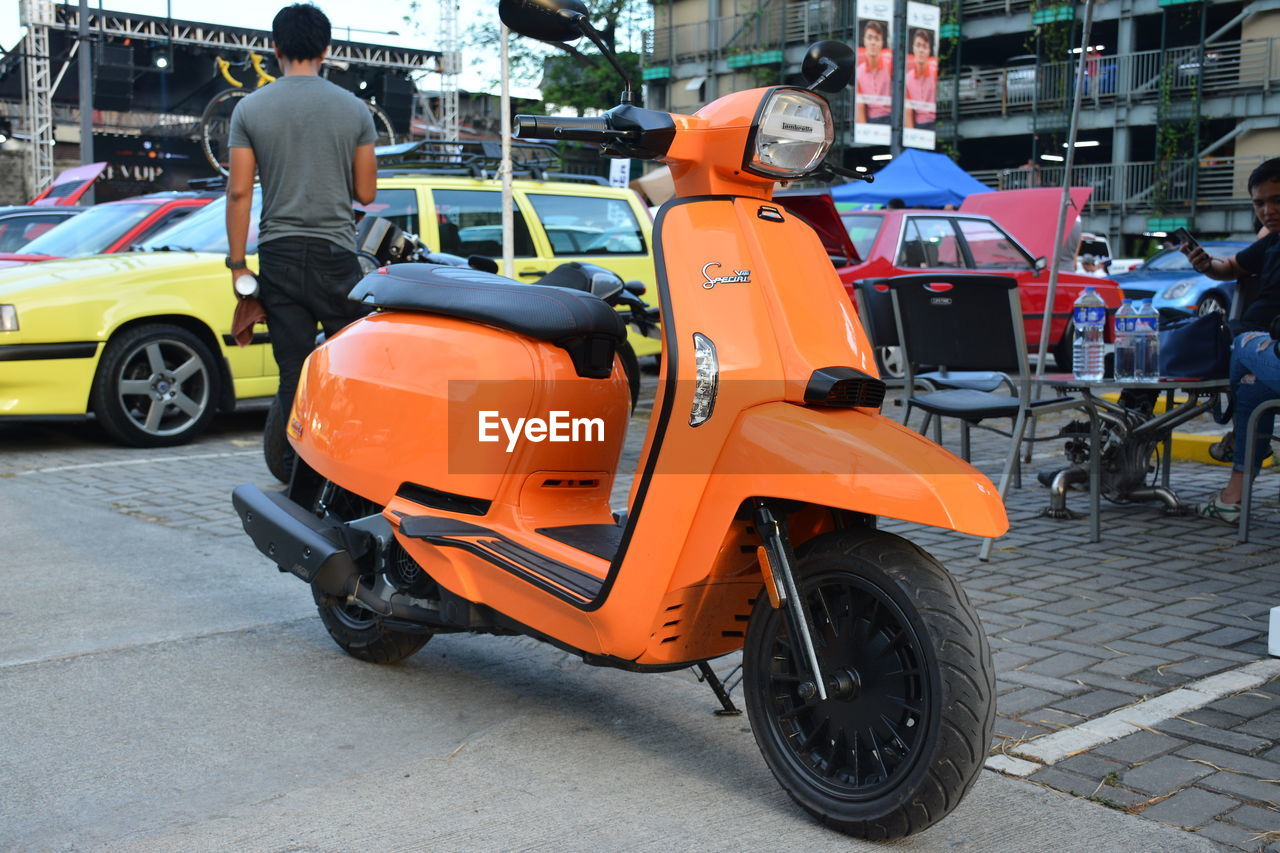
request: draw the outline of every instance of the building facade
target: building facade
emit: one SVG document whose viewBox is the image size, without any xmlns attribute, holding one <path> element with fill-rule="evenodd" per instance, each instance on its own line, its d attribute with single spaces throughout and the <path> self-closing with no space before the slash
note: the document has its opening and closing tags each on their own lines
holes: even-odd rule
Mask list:
<svg viewBox="0 0 1280 853">
<path fill-rule="evenodd" d="M 1085 56 L 1078 138 L 1071 184 L 1094 189 L 1085 216 L 1086 228 L 1106 234 L 1132 252 L 1142 236 L 1184 225 L 1205 236 L 1247 237 L 1257 229 L 1247 197 L 1247 175 L 1261 160 L 1280 154 L 1280 0 L 1181 2 L 1177 0 L 1107 0 L 1096 3 Z M 955 0 L 941 4 L 938 145 L 977 178 L 998 189 L 1060 185 L 1083 32 L 1084 4 L 1043 0 Z M 805 46 L 818 39 L 831 38 L 852 42 L 855 23 L 851 0 L 657 0 L 654 29 L 646 41 L 645 72 L 650 104 L 677 111 L 691 111 L 723 93 L 754 85 L 796 81 Z M 852 100 L 844 93 L 833 101 L 845 166 L 876 166 L 870 159 L 889 150 L 851 145 Z"/>
</svg>

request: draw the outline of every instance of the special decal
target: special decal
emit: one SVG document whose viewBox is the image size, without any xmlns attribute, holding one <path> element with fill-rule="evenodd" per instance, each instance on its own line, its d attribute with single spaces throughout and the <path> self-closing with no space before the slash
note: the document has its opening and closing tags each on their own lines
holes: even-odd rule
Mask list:
<svg viewBox="0 0 1280 853">
<path fill-rule="evenodd" d="M 717 262 L 709 262 L 703 266 L 701 271 L 704 278 L 703 287 L 707 289 L 713 289 L 717 284 L 738 283 L 750 283 L 750 270 L 734 270 L 734 275 L 718 276 L 712 276 L 707 273 L 712 267 L 719 268 L 722 266 Z"/>
</svg>

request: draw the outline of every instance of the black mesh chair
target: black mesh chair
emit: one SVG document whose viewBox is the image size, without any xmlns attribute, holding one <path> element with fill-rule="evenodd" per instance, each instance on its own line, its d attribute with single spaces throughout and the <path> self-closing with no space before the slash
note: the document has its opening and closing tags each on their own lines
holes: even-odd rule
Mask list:
<svg viewBox="0 0 1280 853">
<path fill-rule="evenodd" d="M 888 278 L 858 280 L 854 282 L 854 296 L 860 319 L 876 351 L 883 373 L 891 374 L 895 367 L 901 369 L 901 351 Z M 952 388 L 964 388 L 983 391 L 994 391 L 1006 385 L 1011 393 L 1017 392 L 1013 381 L 1007 374 L 997 371 L 952 371 L 945 369 L 913 373 L 914 386 L 927 391 Z M 891 380 L 885 384 L 894 385 L 898 383 Z M 940 433 L 935 435 L 935 441 L 940 440 Z"/>
<path fill-rule="evenodd" d="M 969 388 L 953 388 L 912 394 L 906 399 L 907 419 L 915 408 L 927 415 L 920 431 L 926 433 L 930 419 L 957 418 L 961 425 L 961 457 L 970 459 L 970 427 L 979 426 L 1012 438 L 998 488 L 1003 501 L 1013 475 L 1020 486 L 1019 453 L 1028 418 L 1079 406 L 1075 398 L 1063 397 L 1033 401 L 1021 306 L 1015 278 L 1003 276 L 970 274 L 919 274 L 888 279 L 909 389 L 914 389 L 916 366 L 926 364 L 964 371 L 987 367 L 1018 376 L 1012 395 Z M 1005 418 L 1013 422 L 1009 433 L 982 422 Z M 980 555 L 985 560 L 992 541 L 987 540 Z"/>
</svg>

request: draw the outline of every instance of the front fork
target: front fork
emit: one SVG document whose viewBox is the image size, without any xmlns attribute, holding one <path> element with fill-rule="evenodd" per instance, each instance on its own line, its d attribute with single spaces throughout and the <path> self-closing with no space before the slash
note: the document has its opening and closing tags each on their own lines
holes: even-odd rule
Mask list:
<svg viewBox="0 0 1280 853">
<path fill-rule="evenodd" d="M 799 592 L 794 569 L 796 561 L 786 528 L 776 517 L 764 499 L 756 498 L 752 502 L 755 527 L 764 544 L 758 549 L 767 592 L 775 609 L 784 609 L 784 616 L 792 644 L 802 651 L 804 661 L 808 668 L 809 680 L 801 684 L 801 694 L 804 699 L 815 698 L 826 701 L 827 696 L 814 645 L 812 624 Z"/>
</svg>

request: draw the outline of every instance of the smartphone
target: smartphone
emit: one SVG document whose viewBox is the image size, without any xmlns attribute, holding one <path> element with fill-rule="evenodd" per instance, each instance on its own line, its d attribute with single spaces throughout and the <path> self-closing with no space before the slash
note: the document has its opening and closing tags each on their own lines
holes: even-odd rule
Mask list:
<svg viewBox="0 0 1280 853">
<path fill-rule="evenodd" d="M 1179 227 L 1172 232 L 1172 237 L 1182 244 L 1182 251 L 1187 252 L 1200 247 L 1198 243 L 1191 233 L 1185 228 Z"/>
</svg>

